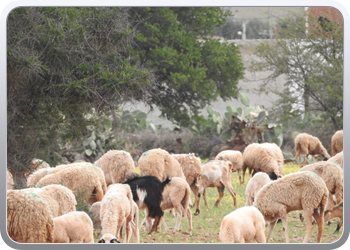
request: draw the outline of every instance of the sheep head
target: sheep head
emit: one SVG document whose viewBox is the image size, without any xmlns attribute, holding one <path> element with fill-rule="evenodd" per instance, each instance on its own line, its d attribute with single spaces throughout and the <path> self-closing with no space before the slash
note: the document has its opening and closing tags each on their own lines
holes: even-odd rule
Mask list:
<svg viewBox="0 0 350 250">
<path fill-rule="evenodd" d="M 98 242 L 99 243 L 121 243 L 114 235 L 110 234 L 106 234 L 102 236 Z"/>
</svg>

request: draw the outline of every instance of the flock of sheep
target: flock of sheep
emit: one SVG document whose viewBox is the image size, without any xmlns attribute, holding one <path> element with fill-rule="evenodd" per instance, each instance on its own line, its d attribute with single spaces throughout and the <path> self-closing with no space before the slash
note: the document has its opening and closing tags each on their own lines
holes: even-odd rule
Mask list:
<svg viewBox="0 0 350 250">
<path fill-rule="evenodd" d="M 176 218 L 174 232 L 179 231 L 182 217 L 186 217 L 188 222 L 188 234 L 192 234 L 192 215 L 190 207 L 195 206 L 195 215 L 200 214 L 200 200 L 202 196 L 207 206 L 206 188 L 216 186 L 219 196 L 214 206 L 219 206 L 225 187 L 232 197 L 234 206 L 237 207 L 236 195 L 231 183 L 231 172 L 238 172 L 240 184 L 243 184 L 246 170 L 252 175 L 246 187 L 246 205 L 236 209 L 221 220 L 219 239 L 224 243 L 248 243 L 253 242 L 264 243 L 268 241 L 274 226 L 279 218 L 282 222 L 285 232 L 285 241 L 289 243 L 287 215 L 291 211 L 302 210 L 303 215 L 299 212 L 301 220 L 306 220 L 307 229 L 303 242 L 309 241 L 313 227 L 313 217 L 318 227 L 317 242 L 321 242 L 324 222 L 335 217 L 341 218 L 336 230 L 342 226 L 343 205 L 343 130 L 336 132 L 332 138 L 332 158 L 327 152 L 318 138 L 305 133 L 299 134 L 295 139 L 296 159 L 305 154 L 304 165 L 298 172 L 282 176 L 284 161 L 283 153 L 277 145 L 272 143 L 254 143 L 247 146 L 244 152 L 229 150 L 222 151 L 214 159 L 201 163 L 200 158 L 193 154 L 170 154 L 162 149 L 152 149 L 143 153 L 137 162 L 141 175 L 136 175 L 134 161 L 128 152 L 121 150 L 110 150 L 93 164 L 85 162 L 79 162 L 51 167 L 38 160 L 32 161 L 42 167 L 28 176 L 27 181 L 28 188 L 12 190 L 11 176 L 8 171 L 7 210 L 7 228 L 9 236 L 16 242 L 25 243 L 94 243 L 93 228 L 100 228 L 98 243 L 131 243 L 140 243 L 139 229 L 144 226 L 149 233 L 159 232 L 162 224 L 167 231 L 163 210 L 171 209 Z M 76 211 L 77 197 L 81 198 L 89 206 L 90 216 L 85 212 Z M 325 160 L 306 165 L 308 155 L 319 155 Z M 145 218 L 139 222 L 139 210 L 144 210 Z M 193 205 L 190 198 L 193 191 L 195 200 Z M 268 224 L 266 234 L 264 227 Z"/>
</svg>

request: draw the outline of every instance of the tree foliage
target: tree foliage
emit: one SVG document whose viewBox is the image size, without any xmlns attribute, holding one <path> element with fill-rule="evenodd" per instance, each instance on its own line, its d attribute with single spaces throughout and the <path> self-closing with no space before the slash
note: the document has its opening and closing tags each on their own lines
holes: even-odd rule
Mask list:
<svg viewBox="0 0 350 250">
<path fill-rule="evenodd" d="M 275 108 L 282 120 L 286 120 L 298 115 L 310 112 L 316 114 L 321 114 L 326 121 L 332 124 L 334 130 L 341 129 L 343 121 L 343 27 L 342 20 L 334 18 L 328 23 L 326 29 L 317 21 L 318 17 L 307 12 L 305 13 L 293 13 L 294 16 L 278 20 L 278 22 L 286 24 L 280 28 L 280 35 L 273 40 L 267 41 L 262 41 L 257 47 L 255 53 L 261 60 L 256 60 L 250 64 L 250 70 L 255 71 L 269 70 L 273 73 L 264 79 L 264 83 L 260 89 L 263 92 L 272 92 L 280 95 L 280 100 L 275 103 Z M 285 84 L 286 88 L 282 89 L 275 88 L 274 82 L 278 76 L 285 75 L 287 79 Z"/>
<path fill-rule="evenodd" d="M 222 43 L 212 38 L 213 28 L 225 24 L 228 13 L 221 8 L 209 8 L 201 7 L 192 8 L 177 7 L 163 8 L 132 8 L 132 16 L 137 17 L 134 21 L 134 25 L 137 26 L 138 35 L 134 52 L 140 57 L 141 61 L 148 60 L 156 75 L 158 80 L 157 84 L 152 85 L 152 91 L 158 95 L 149 96 L 147 103 L 153 106 L 157 106 L 165 117 L 181 126 L 192 127 L 190 116 L 198 114 L 198 110 L 203 108 L 211 102 L 220 97 L 226 100 L 237 96 L 237 83 L 243 76 L 243 65 L 239 49 L 234 44 Z"/>
</svg>

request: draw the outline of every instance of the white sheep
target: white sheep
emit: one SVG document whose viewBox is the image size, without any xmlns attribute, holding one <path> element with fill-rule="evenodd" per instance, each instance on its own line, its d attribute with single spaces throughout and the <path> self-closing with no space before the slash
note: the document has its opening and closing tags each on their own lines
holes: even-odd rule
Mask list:
<svg viewBox="0 0 350 250">
<path fill-rule="evenodd" d="M 68 164 L 73 166 L 66 167 L 59 171 L 52 174 L 48 174 L 42 178 L 37 182 L 36 187 L 41 187 L 46 186 L 50 184 L 60 184 L 72 190 L 75 196 L 82 195 L 82 199 L 90 205 L 96 201 L 101 201 L 107 189 L 106 182 L 105 182 L 103 173 L 101 169 L 91 164 L 85 163 L 81 163 L 77 164 Z"/>
<path fill-rule="evenodd" d="M 233 199 L 235 207 L 237 204 L 236 194 L 232 188 L 231 179 L 231 175 L 232 163 L 228 161 L 215 160 L 211 160 L 206 162 L 201 165 L 202 169 L 202 175 L 199 184 L 200 188 L 199 190 L 199 194 L 202 194 L 206 206 L 208 206 L 205 193 L 205 189 L 208 187 L 216 187 L 219 193 L 219 197 L 213 206 L 217 207 L 223 197 L 225 187 L 229 191 Z"/>
<path fill-rule="evenodd" d="M 242 169 L 243 173 L 243 184 L 246 170 L 248 168 L 250 173 L 252 173 L 253 177 L 255 173 L 260 172 L 264 172 L 268 174 L 271 179 L 276 179 L 281 176 L 283 169 L 283 161 L 281 161 L 280 150 L 277 145 L 269 144 L 265 143 L 261 144 L 257 143 L 252 144 L 248 145 L 243 153 L 243 165 Z"/>
<path fill-rule="evenodd" d="M 97 201 L 99 202 L 94 202 L 89 209 L 90 214 L 91 212 L 91 216 L 93 223 L 94 227 L 100 229 L 101 229 L 101 225 L 100 214 L 101 201 Z"/>
<path fill-rule="evenodd" d="M 252 243 L 254 240 L 258 243 L 266 243 L 265 232 L 264 234 L 265 226 L 265 221 L 263 216 L 260 211 L 256 208 L 251 206 L 245 206 L 237 209 L 224 217 L 221 223 L 219 237 L 222 243 Z"/>
<path fill-rule="evenodd" d="M 223 150 L 225 151 L 221 151 L 215 158 L 215 160 L 221 160 L 230 161 L 232 164 L 232 172 L 237 172 L 238 174 L 240 183 L 243 184 L 242 180 L 241 179 L 241 173 L 240 175 L 243 165 L 243 156 L 241 152 L 240 151 L 232 150 Z"/>
<path fill-rule="evenodd" d="M 253 204 L 263 215 L 266 222 L 270 222 L 266 236 L 266 243 L 271 235 L 272 230 L 278 219 L 281 219 L 285 230 L 286 243 L 290 242 L 288 233 L 287 214 L 292 211 L 297 210 L 304 210 L 304 215 L 306 220 L 307 228 L 306 234 L 302 243 L 306 243 L 309 241 L 313 227 L 312 222 L 312 216 L 314 217 L 318 225 L 318 229 L 317 242 L 320 243 L 323 231 L 324 223 L 324 213 L 328 198 L 329 193 L 326 185 L 322 178 L 310 171 L 306 171 L 289 174 L 280 179 L 276 180 L 265 185 L 259 191 Z"/>
<path fill-rule="evenodd" d="M 299 156 L 299 164 L 301 168 L 301 163 L 300 154 L 304 154 L 305 155 L 303 164 L 306 165 L 307 163 L 307 159 L 308 155 L 312 155 L 314 158 L 314 155 L 319 155 L 321 156 L 325 159 L 323 160 L 327 160 L 331 157 L 330 156 L 327 151 L 324 147 L 321 142 L 318 138 L 306 133 L 299 133 L 294 140 L 295 144 L 295 149 L 296 155 L 294 160 L 296 160 Z"/>
<path fill-rule="evenodd" d="M 94 164 L 99 167 L 103 170 L 107 186 L 114 183 L 121 183 L 125 181 L 127 176 L 133 174 L 135 170 L 134 162 L 131 156 L 128 152 L 121 150 L 111 150 L 106 153 L 97 161 Z"/>
<path fill-rule="evenodd" d="M 163 211 L 165 210 L 174 208 L 176 210 L 177 216 L 176 222 L 174 227 L 173 232 L 178 232 L 180 227 L 182 216 L 186 215 L 188 222 L 188 228 L 187 233 L 191 234 L 192 230 L 192 216 L 189 207 L 190 202 L 191 190 L 187 182 L 179 177 L 172 177 L 168 185 L 166 185 L 162 193 L 163 198 L 160 206 Z M 146 216 L 141 225 L 146 224 L 148 231 L 152 223 L 152 219 Z M 168 230 L 164 218 L 162 221 L 164 227 L 166 231 Z"/>
<path fill-rule="evenodd" d="M 343 151 L 343 130 L 337 130 L 332 137 L 331 142 L 331 152 L 332 156 L 334 156 L 338 153 Z"/>
<path fill-rule="evenodd" d="M 245 192 L 246 198 L 246 202 L 245 206 L 252 206 L 255 198 L 259 190 L 266 184 L 271 182 L 272 181 L 267 174 L 263 172 L 258 172 L 260 173 L 256 173 L 248 182 Z"/>
<path fill-rule="evenodd" d="M 138 161 L 138 165 L 142 176 L 151 175 L 157 177 L 160 181 L 164 181 L 167 178 L 176 177 L 180 177 L 186 179 L 180 164 L 178 161 L 165 150 L 158 148 L 152 149 L 145 152 L 141 156 Z"/>
<path fill-rule="evenodd" d="M 338 164 L 339 164 L 339 165 L 343 170 L 343 151 L 342 151 L 338 153 L 334 156 L 327 160 L 328 162 L 332 162 Z"/>
<path fill-rule="evenodd" d="M 85 212 L 79 211 L 73 211 L 55 218 L 53 220 L 54 224 L 53 235 L 53 243 L 94 243 L 93 230 L 93 224 L 91 219 Z"/>
<path fill-rule="evenodd" d="M 125 234 L 124 243 L 129 243 L 131 237 L 131 233 L 132 229 L 130 223 L 133 219 L 133 196 L 129 185 L 125 184 L 116 183 L 109 186 L 106 193 L 101 202 L 100 216 L 102 229 L 101 234 L 103 235 L 97 243 L 113 243 L 117 242 L 120 243 L 121 238 L 122 228 L 125 227 Z"/>
<path fill-rule="evenodd" d="M 21 243 L 53 243 L 53 238 L 52 233 L 54 226 L 53 221 L 53 217 L 48 204 L 44 199 L 34 193 L 21 190 L 7 190 L 7 232 L 10 238 L 15 241 Z"/>
<path fill-rule="evenodd" d="M 72 191 L 68 188 L 64 186 L 56 184 L 51 184 L 53 185 L 48 185 L 41 188 L 36 188 L 38 189 L 31 191 L 35 194 L 36 194 L 44 199 L 49 205 L 52 215 L 54 218 L 70 212 L 76 211 L 76 207 L 75 207 L 77 204 L 76 199 Z"/>
<path fill-rule="evenodd" d="M 195 200 L 195 204 L 196 210 L 195 215 L 199 213 L 199 202 L 200 198 L 198 197 L 199 193 L 199 183 L 201 176 L 202 171 L 201 166 L 201 159 L 193 154 L 189 154 L 172 154 L 172 155 L 180 164 L 186 179 L 186 180 L 194 194 Z"/>
</svg>

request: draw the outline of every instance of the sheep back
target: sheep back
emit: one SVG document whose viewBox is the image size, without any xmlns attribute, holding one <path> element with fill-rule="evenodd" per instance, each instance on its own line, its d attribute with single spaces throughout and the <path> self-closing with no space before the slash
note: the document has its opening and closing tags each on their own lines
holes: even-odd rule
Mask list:
<svg viewBox="0 0 350 250">
<path fill-rule="evenodd" d="M 338 153 L 334 156 L 327 160 L 329 162 L 331 162 L 339 164 L 339 165 L 343 170 L 343 151 L 342 151 Z"/>
<path fill-rule="evenodd" d="M 134 162 L 131 156 L 128 152 L 121 150 L 110 150 L 102 156 L 99 160 L 95 162 L 95 165 L 101 168 L 104 174 L 107 186 L 114 183 L 121 183 L 125 181 L 127 176 L 133 174 L 135 170 Z"/>
<path fill-rule="evenodd" d="M 334 156 L 338 153 L 342 151 L 343 151 L 343 130 L 337 130 L 332 137 L 331 142 L 331 152 L 332 156 Z"/>
<path fill-rule="evenodd" d="M 167 178 L 174 177 L 180 177 L 185 179 L 185 177 L 182 169 L 180 163 L 165 150 L 158 148 L 152 149 L 145 152 L 142 155 L 139 159 L 138 164 L 140 171 L 142 176 L 151 175 L 156 176 L 159 180 L 163 181 Z"/>
<path fill-rule="evenodd" d="M 215 160 L 221 160 L 230 161 L 232 164 L 232 172 L 235 172 L 242 169 L 243 163 L 243 156 L 241 152 L 240 151 L 232 150 L 223 150 L 225 151 L 221 151 L 215 158 Z"/>
<path fill-rule="evenodd" d="M 200 178 L 201 174 L 201 160 L 193 154 L 172 154 L 171 156 L 175 158 L 180 164 L 187 182 L 190 186 L 197 185 L 198 185 L 198 179 Z"/>
<path fill-rule="evenodd" d="M 320 155 L 324 157 L 330 158 L 330 157 L 327 151 L 324 147 L 322 143 L 318 138 L 306 133 L 301 133 L 296 136 L 296 137 L 294 141 L 295 143 L 295 151 L 300 153 L 303 154 L 310 155 L 308 154 L 315 155 Z"/>
<path fill-rule="evenodd" d="M 54 224 L 53 235 L 53 243 L 94 243 L 93 230 L 93 225 L 92 221 L 88 215 L 84 212 L 80 211 L 73 211 L 66 214 L 60 216 L 53 219 Z"/>
<path fill-rule="evenodd" d="M 9 236 L 15 241 L 21 243 L 53 243 L 53 238 L 52 233 L 54 225 L 53 224 L 53 217 L 48 204 L 44 199 L 34 193 L 21 190 L 9 190 L 7 193 L 7 231 Z"/>
<path fill-rule="evenodd" d="M 263 216 L 260 211 L 256 208 L 251 206 L 245 206 L 237 209 L 224 217 L 221 223 L 219 237 L 222 243 L 251 243 L 254 239 L 260 243 L 265 243 L 266 241 L 264 232 L 265 228 L 265 221 Z"/>
<path fill-rule="evenodd" d="M 258 172 L 260 173 L 257 173 L 249 180 L 245 190 L 246 200 L 246 206 L 252 206 L 253 204 L 254 199 L 261 188 L 266 184 L 270 182 L 271 182 L 271 180 L 267 174 L 263 172 Z"/>
</svg>

